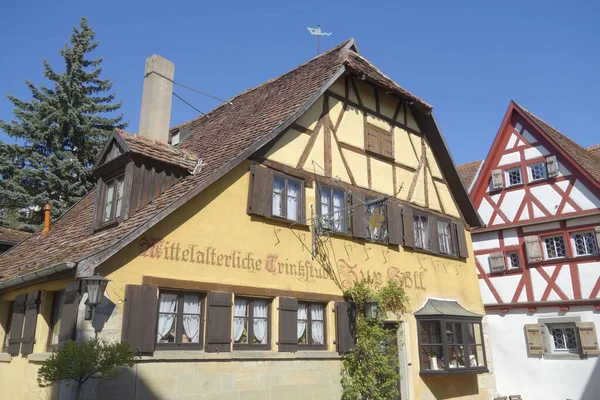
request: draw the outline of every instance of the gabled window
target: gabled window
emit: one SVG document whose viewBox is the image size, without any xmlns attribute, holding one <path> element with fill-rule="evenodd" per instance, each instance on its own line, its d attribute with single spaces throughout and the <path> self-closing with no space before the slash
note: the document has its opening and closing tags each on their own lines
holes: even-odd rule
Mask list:
<svg viewBox="0 0 600 400">
<path fill-rule="evenodd" d="M 522 171 L 520 167 L 516 167 L 518 168 L 513 168 L 505 170 L 505 177 L 506 185 L 507 187 L 519 185 L 523 184 Z"/>
<path fill-rule="evenodd" d="M 236 297 L 234 301 L 234 310 L 233 345 L 234 349 L 270 349 L 270 301 L 265 299 L 245 298 Z"/>
<path fill-rule="evenodd" d="M 564 237 L 561 233 L 560 235 L 546 236 L 542 237 L 545 260 L 563 258 L 567 257 L 567 255 Z"/>
<path fill-rule="evenodd" d="M 570 234 L 571 240 L 571 245 L 575 256 L 581 256 L 594 255 L 598 254 L 598 245 L 596 241 L 596 235 L 595 231 L 584 231 L 582 232 L 574 232 Z"/>
<path fill-rule="evenodd" d="M 60 327 L 62 316 L 62 310 L 64 302 L 64 295 L 65 291 L 58 291 L 53 293 L 52 306 L 52 311 L 49 329 L 48 350 L 55 350 L 59 343 L 59 339 Z"/>
<path fill-rule="evenodd" d="M 274 175 L 272 183 L 272 191 L 271 214 L 272 216 L 282 218 L 293 221 L 301 221 L 301 217 L 303 214 L 301 210 L 304 206 L 303 195 L 303 185 L 301 181 L 288 177 L 278 175 Z"/>
<path fill-rule="evenodd" d="M 429 221 L 428 217 L 425 215 L 414 213 L 413 217 L 414 237 L 415 247 L 420 249 L 431 250 L 431 243 Z"/>
<path fill-rule="evenodd" d="M 332 231 L 346 233 L 348 229 L 347 206 L 347 191 L 340 189 L 332 188 L 324 186 L 319 186 L 320 197 L 319 200 L 320 201 L 318 211 L 320 228 L 327 231 Z"/>
<path fill-rule="evenodd" d="M 530 182 L 533 182 L 546 179 L 547 177 L 546 168 L 546 164 L 545 162 L 541 162 L 539 163 L 533 164 L 528 166 L 529 178 Z"/>
<path fill-rule="evenodd" d="M 298 312 L 297 310 L 298 319 L 297 326 L 298 344 L 301 349 L 326 349 L 325 313 L 325 305 L 318 303 L 308 303 L 298 302 Z"/>
<path fill-rule="evenodd" d="M 159 303 L 156 340 L 157 348 L 164 348 L 183 347 L 190 348 L 194 347 L 201 348 L 202 344 L 202 333 L 203 297 L 200 293 L 174 292 L 160 292 Z"/>
</svg>

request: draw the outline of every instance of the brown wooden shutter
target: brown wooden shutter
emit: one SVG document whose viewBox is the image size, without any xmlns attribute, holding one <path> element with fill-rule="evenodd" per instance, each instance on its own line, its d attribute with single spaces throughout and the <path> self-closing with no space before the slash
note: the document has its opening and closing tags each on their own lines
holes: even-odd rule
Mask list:
<svg viewBox="0 0 600 400">
<path fill-rule="evenodd" d="M 125 299 L 122 328 L 121 340 L 129 342 L 134 350 L 140 353 L 149 353 L 154 352 L 157 338 L 158 302 L 158 287 L 150 285 L 126 285 L 125 292 Z"/>
<path fill-rule="evenodd" d="M 499 189 L 503 188 L 503 183 L 502 170 L 498 169 L 492 171 L 492 188 L 495 189 Z"/>
<path fill-rule="evenodd" d="M 351 210 L 352 232 L 352 236 L 356 238 L 366 238 L 366 210 L 364 204 L 365 198 L 363 194 L 359 193 L 351 193 Z"/>
<path fill-rule="evenodd" d="M 382 144 L 381 135 L 380 131 L 371 125 L 366 123 L 366 135 L 367 137 L 366 150 L 379 154 L 383 153 L 382 152 Z"/>
<path fill-rule="evenodd" d="M 388 236 L 388 240 L 389 244 L 394 245 L 402 245 L 403 241 L 402 213 L 400 206 L 396 202 L 389 200 L 386 201 L 387 213 L 387 223 L 389 235 Z"/>
<path fill-rule="evenodd" d="M 26 355 L 33 353 L 33 349 L 35 341 L 35 334 L 40 301 L 40 291 L 36 290 L 27 294 L 27 298 L 25 307 L 25 311 L 23 333 L 21 343 L 21 354 Z"/>
<path fill-rule="evenodd" d="M 586 356 L 593 356 L 600 355 L 600 348 L 599 350 L 597 335 L 595 330 L 595 326 L 593 322 L 580 322 L 576 324 L 578 330 L 581 346 L 582 354 Z"/>
<path fill-rule="evenodd" d="M 78 312 L 81 297 L 80 292 L 80 281 L 75 281 L 68 284 L 65 290 L 61 319 L 58 344 L 59 347 L 63 346 L 67 341 L 72 340 L 76 329 Z"/>
<path fill-rule="evenodd" d="M 597 226 L 593 229 L 595 230 L 595 234 L 596 238 L 597 246 L 600 247 L 600 226 Z"/>
<path fill-rule="evenodd" d="M 207 323 L 206 352 L 230 352 L 231 347 L 232 327 L 232 303 L 233 297 L 232 293 L 220 292 L 209 292 L 208 297 Z"/>
<path fill-rule="evenodd" d="M 537 324 L 525 324 L 525 331 L 528 351 L 529 355 L 538 356 L 542 355 L 544 351 L 543 341 L 542 334 L 542 329 L 541 325 Z"/>
<path fill-rule="evenodd" d="M 458 221 L 455 222 L 457 242 L 457 253 L 460 258 L 465 258 L 465 259 L 469 257 L 468 247 L 466 238 L 465 227 L 464 223 Z"/>
<path fill-rule="evenodd" d="M 22 294 L 15 297 L 15 301 L 13 302 L 12 317 L 10 328 L 10 339 L 9 337 L 7 352 L 12 355 L 17 355 L 19 353 L 21 342 L 23 327 L 25 313 L 27 294 Z"/>
<path fill-rule="evenodd" d="M 386 131 L 382 131 L 381 138 L 381 154 L 386 157 L 388 157 L 392 159 L 394 158 L 393 147 L 393 142 L 392 135 L 391 133 Z"/>
<path fill-rule="evenodd" d="M 406 247 L 413 248 L 415 247 L 414 228 L 414 224 L 413 211 L 411 207 L 405 204 L 402 209 L 403 230 L 404 246 Z"/>
<path fill-rule="evenodd" d="M 250 172 L 250 182 L 248 204 L 247 212 L 250 214 L 254 214 L 264 216 L 270 216 L 272 185 L 272 171 L 257 164 L 252 164 Z"/>
<path fill-rule="evenodd" d="M 542 261 L 541 249 L 538 237 L 535 235 L 530 236 L 526 236 L 524 239 L 528 263 L 538 263 Z"/>
<path fill-rule="evenodd" d="M 498 251 L 500 252 L 495 252 L 490 254 L 491 272 L 494 273 L 502 272 L 506 270 L 506 261 L 503 251 Z"/>
<path fill-rule="evenodd" d="M 298 305 L 298 299 L 287 297 L 279 297 L 279 352 L 296 352 L 298 347 L 297 326 L 298 319 L 297 315 Z"/>
<path fill-rule="evenodd" d="M 336 335 L 337 351 L 340 353 L 345 353 L 353 349 L 356 344 L 356 306 L 347 302 L 336 302 Z"/>
<path fill-rule="evenodd" d="M 430 235 L 430 249 L 432 252 L 439 253 L 439 241 L 437 233 L 437 220 L 436 216 L 429 214 L 428 213 L 427 218 L 428 216 Z"/>
</svg>

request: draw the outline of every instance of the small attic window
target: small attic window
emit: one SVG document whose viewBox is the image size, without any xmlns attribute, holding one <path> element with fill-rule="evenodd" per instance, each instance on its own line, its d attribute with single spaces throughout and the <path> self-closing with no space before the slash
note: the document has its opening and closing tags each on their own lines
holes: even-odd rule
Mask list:
<svg viewBox="0 0 600 400">
<path fill-rule="evenodd" d="M 180 141 L 180 137 L 181 135 L 180 131 L 177 131 L 172 135 L 171 140 L 171 145 L 175 146 L 179 145 Z"/>
<path fill-rule="evenodd" d="M 102 224 L 107 223 L 120 217 L 122 208 L 124 185 L 124 175 L 120 175 L 106 182 L 102 204 L 101 208 L 103 211 Z"/>
</svg>

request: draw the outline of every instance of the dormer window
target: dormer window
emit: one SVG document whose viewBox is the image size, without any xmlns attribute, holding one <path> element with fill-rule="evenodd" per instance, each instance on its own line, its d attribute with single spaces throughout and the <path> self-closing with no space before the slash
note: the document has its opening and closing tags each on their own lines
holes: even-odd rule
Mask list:
<svg viewBox="0 0 600 400">
<path fill-rule="evenodd" d="M 106 182 L 106 187 L 104 195 L 103 210 L 104 208 L 103 220 L 103 224 L 114 220 L 120 217 L 122 208 L 124 184 L 124 174 L 117 177 Z"/>
</svg>

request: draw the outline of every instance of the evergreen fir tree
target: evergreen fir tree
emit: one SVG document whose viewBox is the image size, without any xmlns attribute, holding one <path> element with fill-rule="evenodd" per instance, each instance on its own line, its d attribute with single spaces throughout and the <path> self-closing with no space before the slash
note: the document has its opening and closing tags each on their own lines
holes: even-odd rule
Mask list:
<svg viewBox="0 0 600 400">
<path fill-rule="evenodd" d="M 14 119 L 10 122 L 0 120 L 0 128 L 16 140 L 17 144 L 0 143 L 0 225 L 33 232 L 38 229 L 42 220 L 39 208 L 46 202 L 51 202 L 53 219 L 60 216 L 95 186 L 95 180 L 90 170 L 107 137 L 114 127 L 124 128 L 127 124 L 123 119 L 123 115 L 113 116 L 121 106 L 121 102 L 115 102 L 115 93 L 109 93 L 114 83 L 109 79 L 100 79 L 102 58 L 89 59 L 89 53 L 98 47 L 94 30 L 89 26 L 86 18 L 82 17 L 79 27 L 74 27 L 69 42 L 59 51 L 65 62 L 65 71 L 59 74 L 44 58 L 44 76 L 51 82 L 49 86 L 36 86 L 30 80 L 25 81 L 32 95 L 31 101 L 23 101 L 9 94 L 8 98 L 14 105 Z"/>
</svg>

